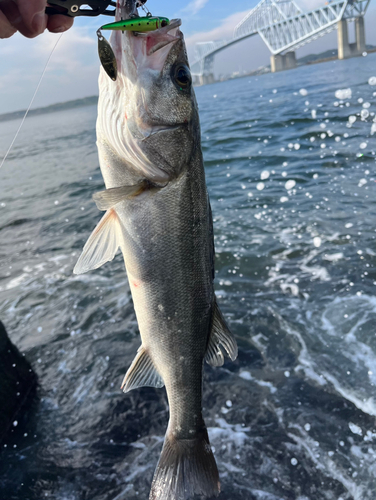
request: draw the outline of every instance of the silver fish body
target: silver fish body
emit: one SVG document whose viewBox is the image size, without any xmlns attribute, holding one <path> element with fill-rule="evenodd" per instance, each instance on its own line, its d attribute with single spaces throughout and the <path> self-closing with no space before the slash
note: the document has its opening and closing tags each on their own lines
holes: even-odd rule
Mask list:
<svg viewBox="0 0 376 500">
<path fill-rule="evenodd" d="M 75 268 L 77 274 L 93 269 L 112 259 L 120 246 L 122 251 L 142 340 L 142 344 L 123 382 L 124 392 L 142 386 L 166 387 L 170 410 L 170 419 L 161 456 L 154 476 L 150 500 L 186 500 L 197 494 L 211 498 L 219 493 L 219 479 L 201 410 L 203 361 L 215 366 L 223 364 L 222 347 L 233 360 L 237 356 L 237 346 L 216 304 L 213 286 L 214 272 L 214 249 L 211 211 L 205 182 L 197 106 L 191 83 L 183 37 L 175 20 L 170 25 L 146 36 L 115 32 L 111 40 L 118 66 L 118 77 L 115 83 L 101 70 L 97 128 L 97 142 L 101 169 L 107 190 L 94 196 L 97 206 L 107 212 L 90 237 Z M 117 15 L 126 18 L 134 7 L 131 0 L 124 1 Z"/>
</svg>

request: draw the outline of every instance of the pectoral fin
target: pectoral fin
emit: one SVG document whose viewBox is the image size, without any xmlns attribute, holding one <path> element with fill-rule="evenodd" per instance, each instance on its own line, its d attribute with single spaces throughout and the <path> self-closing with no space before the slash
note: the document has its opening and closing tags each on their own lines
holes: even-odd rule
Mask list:
<svg viewBox="0 0 376 500">
<path fill-rule="evenodd" d="M 136 388 L 146 386 L 158 388 L 162 388 L 164 384 L 163 380 L 155 368 L 151 358 L 143 346 L 140 346 L 137 354 L 125 376 L 121 387 L 124 393 Z"/>
<path fill-rule="evenodd" d="M 206 362 L 212 366 L 222 366 L 224 362 L 224 356 L 221 347 L 224 349 L 232 361 L 236 359 L 238 352 L 237 344 L 235 339 L 229 329 L 215 299 L 214 304 L 212 326 L 210 337 L 205 358 Z"/>
<path fill-rule="evenodd" d="M 94 194 L 93 198 L 99 210 L 107 210 L 112 208 L 118 203 L 127 198 L 131 196 L 135 196 L 141 193 L 145 188 L 145 183 L 139 183 L 141 184 L 111 188 Z"/>
<path fill-rule="evenodd" d="M 107 262 L 113 259 L 119 247 L 123 245 L 124 238 L 123 231 L 121 224 L 115 210 L 111 208 L 103 217 L 90 236 L 76 265 L 73 271 L 76 274 L 82 274 L 94 269 L 98 268 Z"/>
</svg>

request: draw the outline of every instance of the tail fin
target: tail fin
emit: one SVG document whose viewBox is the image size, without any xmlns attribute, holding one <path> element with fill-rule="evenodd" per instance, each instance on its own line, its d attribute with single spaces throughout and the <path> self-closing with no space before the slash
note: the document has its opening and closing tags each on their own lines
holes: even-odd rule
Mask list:
<svg viewBox="0 0 376 500">
<path fill-rule="evenodd" d="M 211 498 L 218 495 L 220 491 L 219 475 L 216 464 L 210 445 L 206 428 L 191 439 L 176 439 L 171 433 L 167 432 L 161 455 L 154 476 L 149 500 L 186 500 L 190 499 L 195 495 L 200 495 L 206 498 Z"/>
</svg>

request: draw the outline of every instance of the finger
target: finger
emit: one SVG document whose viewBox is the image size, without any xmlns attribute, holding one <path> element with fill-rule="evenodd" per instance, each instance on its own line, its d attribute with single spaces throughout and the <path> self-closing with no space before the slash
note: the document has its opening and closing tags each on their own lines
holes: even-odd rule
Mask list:
<svg viewBox="0 0 376 500">
<path fill-rule="evenodd" d="M 17 30 L 11 24 L 6 17 L 4 13 L 0 11 L 0 39 L 8 38 L 12 36 Z"/>
<path fill-rule="evenodd" d="M 47 29 L 51 32 L 56 33 L 60 33 L 65 31 L 72 27 L 73 23 L 73 18 L 67 16 L 61 15 L 50 15 L 52 16 L 48 16 Z"/>
<path fill-rule="evenodd" d="M 1 11 L 10 24 L 17 29 L 18 29 L 18 25 L 22 23 L 22 18 L 18 8 L 16 4 L 11 0 L 0 0 Z"/>
<path fill-rule="evenodd" d="M 22 18 L 22 26 L 18 28 L 21 33 L 25 36 L 32 38 L 40 34 L 46 29 L 48 17 L 45 13 L 46 4 L 46 0 L 14 0 L 18 7 L 18 9 Z"/>
<path fill-rule="evenodd" d="M 1 10 L 5 17 L 8 21 L 15 29 L 19 31 L 24 35 L 31 38 L 35 36 L 39 33 L 34 33 L 25 25 L 21 14 L 16 3 L 16 0 L 0 0 Z"/>
</svg>

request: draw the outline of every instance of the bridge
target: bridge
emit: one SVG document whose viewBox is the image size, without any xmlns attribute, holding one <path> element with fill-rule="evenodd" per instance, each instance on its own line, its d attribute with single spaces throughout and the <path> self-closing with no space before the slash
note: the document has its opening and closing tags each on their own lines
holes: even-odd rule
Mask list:
<svg viewBox="0 0 376 500">
<path fill-rule="evenodd" d="M 295 50 L 335 29 L 338 29 L 338 56 L 340 60 L 362 54 L 365 50 L 364 16 L 369 4 L 370 0 L 336 0 L 327 2 L 321 7 L 308 12 L 303 12 L 294 0 L 262 0 L 256 7 L 251 10 L 235 28 L 233 37 L 230 39 L 197 43 L 195 47 L 195 57 L 191 67 L 192 73 L 200 84 L 210 83 L 214 81 L 214 58 L 217 53 L 249 37 L 259 34 L 271 53 L 271 68 L 272 72 L 295 68 L 296 62 Z M 356 42 L 350 44 L 348 36 L 348 25 L 349 21 L 355 21 Z"/>
</svg>

